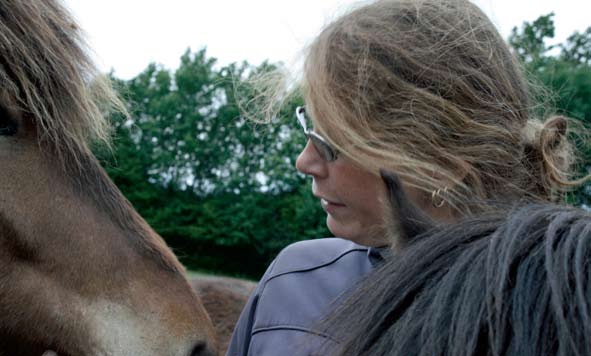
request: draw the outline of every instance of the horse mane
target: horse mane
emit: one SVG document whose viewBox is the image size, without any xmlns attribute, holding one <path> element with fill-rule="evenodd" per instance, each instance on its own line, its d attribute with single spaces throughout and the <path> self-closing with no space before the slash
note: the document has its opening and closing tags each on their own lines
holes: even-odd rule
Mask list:
<svg viewBox="0 0 591 356">
<path fill-rule="evenodd" d="M 104 113 L 111 111 L 128 115 L 124 105 L 107 77 L 101 74 L 91 59 L 81 31 L 59 0 L 2 0 L 0 4 L 0 113 L 11 116 L 14 121 L 32 125 L 36 132 L 38 144 L 44 154 L 56 159 L 65 177 L 81 195 L 90 197 L 100 209 L 122 228 L 132 242 L 142 246 L 144 251 L 173 271 L 182 271 L 182 267 L 167 249 L 164 243 L 143 220 L 108 177 L 92 153 L 90 148 L 93 142 L 109 146 L 111 126 Z"/>
<path fill-rule="evenodd" d="M 114 110 L 126 114 L 125 107 L 112 87 L 107 77 L 101 74 L 89 56 L 89 51 L 81 31 L 62 4 L 57 0 L 6 0 L 0 2 L 0 91 L 0 106 L 16 109 L 22 118 L 33 122 L 37 130 L 37 135 L 40 143 L 48 143 L 60 158 L 75 151 L 85 154 L 90 152 L 89 144 L 94 141 L 109 145 L 110 126 L 104 115 L 105 111 Z M 78 157 L 74 157 L 74 163 L 78 163 Z"/>
<path fill-rule="evenodd" d="M 591 214 L 581 209 L 545 203 L 528 203 L 465 219 L 461 222 L 429 230 L 414 237 L 408 245 L 365 278 L 343 303 L 339 305 L 321 325 L 342 342 L 340 349 L 327 351 L 323 354 L 350 355 L 550 355 L 591 355 L 591 262 Z"/>
</svg>

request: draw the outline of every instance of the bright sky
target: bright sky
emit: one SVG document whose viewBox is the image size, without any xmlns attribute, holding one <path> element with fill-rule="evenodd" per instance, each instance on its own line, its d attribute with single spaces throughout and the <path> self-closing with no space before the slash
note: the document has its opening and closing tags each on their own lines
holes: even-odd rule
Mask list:
<svg viewBox="0 0 591 356">
<path fill-rule="evenodd" d="M 195 51 L 207 46 L 208 56 L 218 58 L 220 65 L 245 60 L 253 64 L 258 64 L 265 59 L 275 62 L 282 61 L 289 65 L 295 62 L 300 51 L 320 30 L 324 24 L 350 8 L 364 2 L 348 0 L 102 0 L 65 0 L 86 32 L 98 62 L 105 71 L 114 69 L 116 77 L 130 79 L 145 69 L 150 62 L 160 63 L 169 68 L 176 68 L 180 57 L 189 46 Z M 576 30 L 582 31 L 591 25 L 591 0 L 474 0 L 493 20 L 505 38 L 509 35 L 511 28 L 551 12 L 555 12 L 556 40 L 560 43 Z"/>
</svg>

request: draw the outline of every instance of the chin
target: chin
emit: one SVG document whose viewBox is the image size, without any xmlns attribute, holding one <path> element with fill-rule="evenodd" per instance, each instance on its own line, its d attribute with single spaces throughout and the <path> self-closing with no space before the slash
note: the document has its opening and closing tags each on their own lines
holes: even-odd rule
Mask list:
<svg viewBox="0 0 591 356">
<path fill-rule="evenodd" d="M 332 234 L 336 237 L 342 238 L 360 244 L 364 244 L 361 242 L 363 239 L 361 235 L 349 227 L 345 226 L 341 223 L 337 221 L 328 214 L 326 222 L 328 228 Z"/>
<path fill-rule="evenodd" d="M 372 226 L 365 228 L 357 227 L 358 224 L 343 224 L 329 215 L 327 215 L 326 223 L 328 228 L 333 235 L 353 242 L 363 246 L 378 247 L 386 246 L 392 244 L 388 240 L 387 235 L 383 226 Z"/>
</svg>

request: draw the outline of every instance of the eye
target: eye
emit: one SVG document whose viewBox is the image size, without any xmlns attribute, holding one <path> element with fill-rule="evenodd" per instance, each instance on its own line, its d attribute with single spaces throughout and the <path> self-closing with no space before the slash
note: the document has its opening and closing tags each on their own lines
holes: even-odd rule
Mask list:
<svg viewBox="0 0 591 356">
<path fill-rule="evenodd" d="M 10 115 L 4 107 L 0 106 L 0 136 L 13 136 L 17 133 L 18 129 L 18 126 L 16 122 L 10 119 Z"/>
</svg>

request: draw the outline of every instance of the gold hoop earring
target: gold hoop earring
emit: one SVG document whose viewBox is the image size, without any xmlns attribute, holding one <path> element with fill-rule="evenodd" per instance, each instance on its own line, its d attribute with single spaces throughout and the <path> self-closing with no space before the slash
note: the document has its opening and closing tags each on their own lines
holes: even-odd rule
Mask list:
<svg viewBox="0 0 591 356">
<path fill-rule="evenodd" d="M 441 196 L 446 194 L 448 189 L 449 188 L 445 187 L 442 189 L 440 188 L 432 191 L 432 205 L 436 208 L 441 208 L 445 203 L 445 199 Z"/>
</svg>

